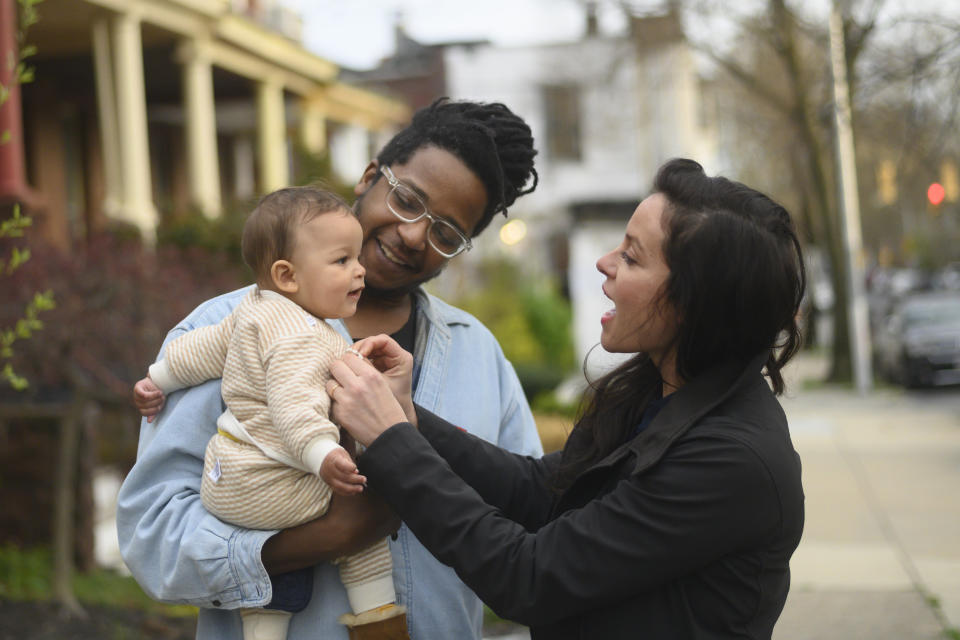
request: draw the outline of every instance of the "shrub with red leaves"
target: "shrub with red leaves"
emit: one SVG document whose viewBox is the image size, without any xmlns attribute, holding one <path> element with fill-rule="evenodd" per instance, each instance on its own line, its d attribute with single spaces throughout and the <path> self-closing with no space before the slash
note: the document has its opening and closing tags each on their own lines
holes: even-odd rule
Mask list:
<svg viewBox="0 0 960 640">
<path fill-rule="evenodd" d="M 102 401 L 129 402 L 131 384 L 140 378 L 154 359 L 167 331 L 203 300 L 243 285 L 243 275 L 235 257 L 194 247 L 165 246 L 149 251 L 137 241 L 104 234 L 92 238 L 69 254 L 41 245 L 33 245 L 31 259 L 3 281 L 0 291 L 0 326 L 11 326 L 19 312 L 36 291 L 52 289 L 57 307 L 40 315 L 45 327 L 31 339 L 16 343 L 13 364 L 16 371 L 30 381 L 25 397 L 43 401 L 69 397 L 78 387 Z"/>
</svg>

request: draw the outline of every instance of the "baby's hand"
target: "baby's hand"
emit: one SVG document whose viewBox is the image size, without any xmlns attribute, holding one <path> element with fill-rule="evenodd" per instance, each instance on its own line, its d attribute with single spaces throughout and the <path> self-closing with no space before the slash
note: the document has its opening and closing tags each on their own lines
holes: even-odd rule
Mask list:
<svg viewBox="0 0 960 640">
<path fill-rule="evenodd" d="M 165 402 L 165 397 L 161 389 L 148 377 L 147 377 L 135 383 L 133 396 L 134 404 L 141 414 L 147 418 L 147 423 L 152 422 L 153 418 L 162 408 Z"/>
<path fill-rule="evenodd" d="M 336 448 L 326 455 L 321 465 L 320 476 L 331 488 L 334 493 L 341 495 L 351 495 L 361 493 L 366 485 L 366 477 L 359 474 L 356 464 L 344 448 Z"/>
</svg>

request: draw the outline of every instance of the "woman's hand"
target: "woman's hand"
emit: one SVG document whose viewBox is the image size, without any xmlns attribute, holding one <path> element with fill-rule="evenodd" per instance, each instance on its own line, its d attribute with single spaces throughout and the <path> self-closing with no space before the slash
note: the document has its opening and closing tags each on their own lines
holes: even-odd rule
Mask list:
<svg viewBox="0 0 960 640">
<path fill-rule="evenodd" d="M 352 348 L 353 352 L 357 353 L 366 358 L 383 374 L 394 395 L 400 403 L 409 421 L 416 424 L 416 417 L 411 396 L 413 361 L 413 356 L 402 348 L 397 342 L 387 335 L 381 334 L 357 341 Z"/>
<path fill-rule="evenodd" d="M 408 417 L 393 393 L 385 377 L 367 360 L 347 352 L 341 359 L 333 362 L 330 367 L 332 378 L 326 383 L 326 390 L 332 401 L 331 414 L 334 420 L 360 443 L 368 446 L 383 432 L 394 424 L 408 421 Z"/>
</svg>

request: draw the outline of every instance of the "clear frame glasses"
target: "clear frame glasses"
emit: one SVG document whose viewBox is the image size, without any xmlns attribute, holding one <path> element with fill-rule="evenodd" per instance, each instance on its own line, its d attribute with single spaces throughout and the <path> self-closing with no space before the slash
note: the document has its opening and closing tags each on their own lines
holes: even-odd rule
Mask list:
<svg viewBox="0 0 960 640">
<path fill-rule="evenodd" d="M 427 233 L 427 239 L 432 248 L 445 258 L 451 258 L 463 252 L 472 249 L 472 242 L 461 230 L 451 223 L 430 213 L 426 205 L 417 193 L 410 187 L 399 181 L 388 166 L 382 165 L 380 169 L 391 188 L 386 197 L 387 208 L 401 221 L 407 223 L 415 223 L 424 218 L 430 221 Z"/>
</svg>

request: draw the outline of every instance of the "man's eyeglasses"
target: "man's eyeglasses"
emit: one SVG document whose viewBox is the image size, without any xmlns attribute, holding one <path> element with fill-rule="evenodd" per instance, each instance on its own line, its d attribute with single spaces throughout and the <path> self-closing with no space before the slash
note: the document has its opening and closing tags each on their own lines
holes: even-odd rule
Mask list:
<svg viewBox="0 0 960 640">
<path fill-rule="evenodd" d="M 398 180 L 388 166 L 382 165 L 380 169 L 391 188 L 386 197 L 386 203 L 389 209 L 397 218 L 406 223 L 415 223 L 426 217 L 430 222 L 427 232 L 427 241 L 439 254 L 446 258 L 451 258 L 464 251 L 472 249 L 472 241 L 451 223 L 430 213 L 426 205 L 417 193 L 411 188 Z"/>
</svg>

